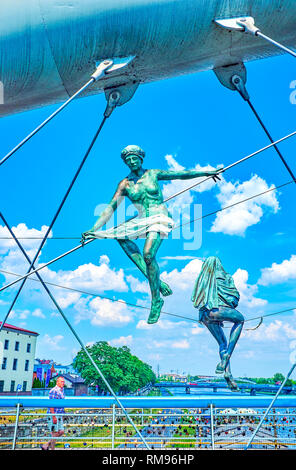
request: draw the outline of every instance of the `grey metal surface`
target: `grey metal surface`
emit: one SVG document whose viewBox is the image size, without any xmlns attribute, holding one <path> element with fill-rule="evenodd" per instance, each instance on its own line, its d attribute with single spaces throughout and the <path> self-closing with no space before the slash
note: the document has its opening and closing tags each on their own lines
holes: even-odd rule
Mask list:
<svg viewBox="0 0 296 470">
<path fill-rule="evenodd" d="M 112 80 L 114 86 L 134 79 L 143 83 L 188 73 L 199 72 L 230 64 L 268 57 L 280 53 L 275 47 L 263 40 L 236 32 L 227 32 L 214 23 L 214 19 L 241 16 L 253 16 L 259 28 L 273 38 L 292 47 L 296 45 L 296 31 L 295 26 L 296 4 L 293 0 L 26 0 L 24 7 L 24 0 L 1 0 L 0 7 L 1 24 L 0 29 L 0 79 L 4 84 L 4 105 L 0 106 L 1 116 L 65 100 L 87 81 L 97 62 L 108 58 L 135 55 L 135 59 L 125 72 L 119 70 Z M 105 85 L 103 80 L 86 93 L 91 94 L 101 92 Z"/>
</svg>

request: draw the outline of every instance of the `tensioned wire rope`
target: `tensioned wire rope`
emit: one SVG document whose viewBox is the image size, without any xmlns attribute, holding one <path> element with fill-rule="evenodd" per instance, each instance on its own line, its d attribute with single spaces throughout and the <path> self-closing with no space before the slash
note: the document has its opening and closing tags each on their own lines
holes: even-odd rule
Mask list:
<svg viewBox="0 0 296 470">
<path fill-rule="evenodd" d="M 199 218 L 194 219 L 173 228 L 174 229 L 204 218 L 208 217 L 215 214 L 255 198 L 284 187 L 294 182 L 292 179 L 290 182 L 269 189 L 265 191 L 260 193 L 217 210 L 210 213 L 206 214 Z M 87 291 L 77 289 L 50 282 L 45 282 L 43 283 L 56 287 L 76 292 L 82 294 L 109 300 L 115 302 L 122 303 L 129 306 L 142 309 L 149 310 L 149 307 L 142 306 L 128 302 L 97 294 L 92 293 Z M 286 312 L 290 311 L 295 310 L 296 307 L 290 309 L 261 316 L 245 320 L 245 323 L 255 320 L 260 319 L 261 323 L 255 328 L 256 329 L 260 326 L 262 322 L 264 317 L 275 315 Z M 169 312 L 162 311 L 161 313 L 179 318 L 184 319 L 198 323 L 198 320 L 192 318 Z M 22 276 L 19 274 L 3 270 L 0 270 L 2 273 L 11 275 L 16 276 Z M 40 280 L 31 278 L 29 279 L 40 283 Z M 3 217 L 1 213 L 0 214 L 7 226 L 7 223 Z M 250 331 L 255 330 L 250 328 Z M 38 270 L 37 275 L 38 277 Z"/>
<path fill-rule="evenodd" d="M 30 274 L 39 255 L 51 231 L 54 224 L 66 201 L 84 165 L 107 119 L 111 114 L 117 103 L 114 103 L 111 109 L 111 113 L 106 113 L 110 104 L 108 101 L 107 107 L 102 120 L 74 176 L 70 183 L 62 200 L 52 220 L 32 261 L 30 259 L 6 221 L 2 213 L 1 212 L 1 217 L 15 241 L 23 253 L 29 263 L 29 268 L 27 274 Z M 145 439 L 140 432 L 129 415 L 107 380 L 85 346 L 63 311 L 54 297 L 38 274 L 39 279 L 48 294 L 67 325 L 91 363 L 99 375 L 117 404 L 119 406 L 147 449 L 150 449 Z M 25 277 L 4 319 L 0 325 L 0 333 L 5 325 L 7 320 L 26 281 Z"/>
<path fill-rule="evenodd" d="M 0 326 L 0 332 L 3 327 L 26 281 L 27 277 L 35 272 L 39 271 L 39 269 L 33 271 L 34 265 L 42 249 L 59 214 L 87 158 L 106 120 L 107 116 L 105 114 L 101 124 L 73 179 L 69 186 L 63 199 L 50 225 L 47 230 L 35 255 L 33 261 L 29 259 L 26 253 L 12 232 L 11 233 L 30 265 L 29 269 L 26 276 L 23 276 L 23 281 L 10 307 L 5 319 Z M 137 432 L 148 449 L 149 447 L 127 414 L 108 383 L 89 354 L 78 336 L 57 303 L 38 273 L 37 274 L 38 278 L 51 298 L 78 341 L 99 373 L 101 377 L 114 397 L 129 419 L 134 428 Z M 55 113 L 22 142 L 9 154 L 1 161 L 1 165 L 7 159 L 34 135 L 61 110 L 64 108 L 62 107 Z M 221 173 L 232 167 L 253 156 L 261 152 L 259 151 L 219 171 Z M 203 181 L 183 190 L 167 199 L 165 202 L 200 184 L 204 181 Z M 294 133 L 275 143 L 275 142 L 265 148 L 266 149 L 272 146 L 276 148 L 276 144 L 290 137 L 296 133 L 295 131 Z M 76 94 L 64 105 L 65 106 L 76 96 L 83 90 L 82 89 Z M 87 86 L 94 81 L 94 77 L 85 85 Z M 0 291 L 7 287 L 4 286 Z M 8 229 L 10 228 L 7 224 Z M 2 217 L 4 221 L 6 220 Z"/>
<path fill-rule="evenodd" d="M 77 98 L 91 86 L 94 82 L 98 81 L 113 64 L 113 60 L 106 60 L 99 64 L 99 65 L 87 83 L 86 83 L 76 92 L 64 103 L 48 117 L 40 124 L 10 151 L 0 160 L 0 166 L 3 164 L 20 149 L 51 121 L 73 101 Z"/>
<path fill-rule="evenodd" d="M 124 413 L 136 432 L 144 443 L 145 447 L 149 449 L 148 445 L 144 438 L 135 425 L 113 390 L 86 348 L 62 310 L 59 306 L 43 281 L 38 274 L 39 279 L 42 283 L 60 313 L 69 327 L 71 331 L 77 340 L 84 351 L 97 372 L 98 372 L 100 376 L 117 403 Z M 256 152 L 227 167 L 219 171 L 220 174 L 235 165 L 263 151 L 262 149 Z M 91 149 L 95 142 L 96 138 L 100 132 L 107 117 L 104 117 L 100 127 L 85 157 L 86 158 Z M 39 271 L 39 268 L 32 271 L 30 269 L 34 267 L 34 263 L 38 255 L 33 260 L 30 265 L 29 271 L 26 276 L 23 277 L 24 281 L 25 281 L 27 277 L 35 272 Z M 64 203 L 77 177 L 82 166 L 80 168 L 76 174 L 70 186 L 62 203 Z M 43 239 L 42 243 L 44 243 L 50 232 L 51 228 L 49 228 L 46 233 L 45 237 Z M 167 201 L 180 194 L 184 192 L 184 189 L 175 195 L 167 199 Z M 279 141 L 282 141 L 290 137 L 296 133 L 296 132 L 292 133 Z M 206 180 L 213 178 L 211 177 L 208 178 L 192 186 L 194 187 Z M 264 148 L 264 150 L 271 147 L 275 145 L 273 142 L 272 144 Z M 21 248 L 29 262 L 31 261 L 27 256 L 23 249 Z M 5 319 L 1 326 L 3 327 L 5 323 Z M 186 189 L 188 190 L 192 188 L 191 187 Z M 86 161 L 84 159 L 82 164 Z M 56 215 L 58 215 L 59 209 Z M 21 245 L 18 243 L 19 247 Z M 53 224 L 55 220 L 54 218 Z M 79 246 L 83 246 L 82 244 Z"/>
<path fill-rule="evenodd" d="M 33 259 L 30 263 L 27 273 L 30 273 L 53 227 L 73 187 L 88 157 L 103 127 L 107 118 L 104 114 L 104 116 L 83 158 L 63 197 L 56 212 L 55 213 L 53 218 L 42 239 L 42 241 Z M 25 283 L 26 279 L 24 279 L 20 286 L 1 325 L 0 326 L 0 333 L 4 326 L 18 298 Z M 9 227 L 2 216 L 2 219 L 9 229 Z"/>
<path fill-rule="evenodd" d="M 47 281 L 43 281 L 44 284 L 63 289 L 89 296 L 104 299 L 111 301 L 115 303 L 119 303 L 135 308 L 147 310 L 151 309 L 142 305 L 136 304 L 122 300 L 95 293 L 88 291 L 75 288 Z M 244 323 L 250 322 L 256 320 L 260 320 L 264 318 L 278 315 L 294 311 L 296 311 L 296 304 L 295 307 L 290 308 L 283 310 L 246 319 Z M 196 323 L 200 323 L 199 320 L 189 317 L 181 315 L 175 313 L 162 311 L 161 313 L 166 315 L 171 316 L 178 318 L 183 319 Z M 0 269 L 0 273 L 1 273 L 18 277 L 20 274 L 5 270 Z M 42 281 L 32 278 L 28 280 L 40 283 Z M 259 328 L 257 326 L 255 329 Z M 253 331 L 254 329 L 249 330 Z"/>
<path fill-rule="evenodd" d="M 248 99 L 248 102 L 258 121 L 260 123 L 268 137 L 271 142 L 270 144 L 229 165 L 226 167 L 222 168 L 217 171 L 217 174 L 220 174 L 249 159 L 271 148 L 274 148 L 280 157 L 293 179 L 293 181 L 290 181 L 296 183 L 295 177 L 289 166 L 281 153 L 278 148 L 278 144 L 296 135 L 296 131 L 295 131 L 280 139 L 274 141 L 271 136 L 251 102 Z M 164 200 L 163 203 L 165 203 L 194 188 L 207 181 L 208 181 L 214 178 L 210 176 L 190 186 L 183 189 Z M 49 237 L 48 240 L 62 240 L 79 239 L 82 237 Z M 23 239 L 32 240 L 41 238 L 43 237 L 19 237 L 19 239 Z M 0 239 L 10 239 L 10 237 L 0 237 Z M 291 184 L 289 182 L 285 184 Z M 132 218 L 136 218 L 136 216 Z"/>
<path fill-rule="evenodd" d="M 128 420 L 144 444 L 147 449 L 150 449 L 146 441 L 136 426 L 119 399 L 117 397 L 115 393 L 98 366 L 92 357 L 82 341 L 72 326 L 64 312 L 49 289 L 47 283 L 44 282 L 38 272 L 37 275 L 37 281 L 41 283 L 60 314 L 68 326 L 80 345 L 82 349 L 90 361 L 96 371 L 99 375 L 117 404 L 121 409 Z M 16 243 L 22 252 L 29 263 L 34 267 L 34 263 L 32 263 L 26 252 L 10 227 L 7 221 L 0 211 L 0 216 L 4 222 Z M 6 325 L 4 320 L 0 326 L 0 330 Z M 30 280 L 36 280 L 31 278 L 30 278 Z"/>
<path fill-rule="evenodd" d="M 91 243 L 96 239 L 92 239 L 82 243 L 77 246 L 57 257 L 34 270 L 32 270 L 26 274 L 14 281 L 0 288 L 0 292 L 25 279 L 26 279 L 33 274 L 55 262 L 85 246 L 90 243 Z M 286 136 L 258 150 L 235 162 L 217 171 L 217 175 L 218 175 L 251 158 L 273 147 L 279 143 L 284 141 L 296 135 L 296 130 Z M 213 176 L 210 176 L 188 187 L 183 189 L 175 194 L 167 198 L 164 203 L 188 191 L 213 178 Z M 290 182 L 284 184 L 290 184 Z M 271 189 L 277 189 L 276 187 Z"/>
<path fill-rule="evenodd" d="M 30 264 L 27 273 L 28 274 L 31 272 L 34 265 L 37 260 L 40 253 L 61 211 L 66 202 L 69 195 L 84 165 L 99 135 L 107 119 L 105 115 L 104 116 L 99 127 L 94 136 L 91 142 L 72 179 L 60 203 L 58 208 L 53 217 L 47 229 L 45 234 L 42 239 L 42 241 L 35 254 L 33 259 Z M 7 320 L 19 296 L 26 281 L 26 278 L 23 278 L 23 281 L 20 286 L 14 298 L 6 315 L 4 320 L 0 326 L 0 333 L 4 324 Z"/>
</svg>

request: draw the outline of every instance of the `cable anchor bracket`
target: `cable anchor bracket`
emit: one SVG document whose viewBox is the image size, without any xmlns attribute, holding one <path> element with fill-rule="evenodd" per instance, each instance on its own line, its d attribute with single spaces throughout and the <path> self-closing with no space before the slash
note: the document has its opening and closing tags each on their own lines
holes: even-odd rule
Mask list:
<svg viewBox="0 0 296 470">
<path fill-rule="evenodd" d="M 112 85 L 108 87 L 104 87 L 104 90 L 107 102 L 107 106 L 104 114 L 105 118 L 110 117 L 113 111 L 117 106 L 121 106 L 130 100 L 133 96 L 135 92 L 139 85 L 139 82 L 135 81 L 129 81 L 128 83 L 120 84 L 116 86 Z M 107 59 L 101 62 L 96 62 L 97 68 L 91 78 L 96 82 L 102 79 L 108 79 L 109 73 L 111 78 L 113 72 L 121 71 L 122 69 L 127 67 L 135 58 L 135 56 L 131 56 L 123 58 L 117 58 Z"/>
<path fill-rule="evenodd" d="M 240 63 L 224 66 L 218 67 L 213 70 L 221 84 L 225 87 L 229 89 L 234 91 L 238 91 L 245 101 L 249 101 L 250 97 L 248 92 L 246 88 L 247 77 L 247 73 L 245 65 L 241 61 Z"/>
<path fill-rule="evenodd" d="M 104 115 L 107 119 L 111 115 L 113 111 L 117 106 L 121 106 L 128 102 L 134 95 L 139 85 L 139 82 L 133 81 L 126 84 L 108 88 L 104 90 L 107 102 L 107 106 Z"/>
<path fill-rule="evenodd" d="M 246 87 L 246 85 L 241 76 L 235 74 L 235 75 L 232 76 L 231 81 L 232 83 L 236 89 L 238 91 L 245 101 L 249 101 L 250 99 L 250 97 Z"/>
<path fill-rule="evenodd" d="M 222 19 L 215 19 L 214 22 L 218 25 L 225 29 L 227 29 L 231 31 L 235 31 L 244 32 L 253 36 L 261 38 L 283 51 L 289 54 L 296 58 L 296 52 L 282 44 L 274 40 L 268 36 L 262 33 L 260 29 L 256 26 L 254 18 L 250 16 L 245 16 L 247 17 L 242 17 Z"/>
<path fill-rule="evenodd" d="M 214 20 L 215 23 L 224 28 L 230 30 L 244 32 L 248 33 L 252 35 L 257 36 L 260 31 L 260 29 L 255 26 L 255 22 L 254 18 L 250 16 L 245 16 L 247 17 L 242 17 Z"/>
</svg>

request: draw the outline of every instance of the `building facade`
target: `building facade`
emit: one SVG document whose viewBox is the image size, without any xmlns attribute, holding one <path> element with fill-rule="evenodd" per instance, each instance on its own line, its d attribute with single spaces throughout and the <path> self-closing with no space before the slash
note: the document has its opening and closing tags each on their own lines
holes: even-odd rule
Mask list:
<svg viewBox="0 0 296 470">
<path fill-rule="evenodd" d="M 65 387 L 66 387 L 73 390 L 73 395 L 76 396 L 84 396 L 88 395 L 88 387 L 85 383 L 84 379 L 78 375 L 66 374 L 61 375 L 64 377 L 65 381 Z"/>
<path fill-rule="evenodd" d="M 72 374 L 77 375 L 77 374 L 72 365 L 63 365 L 55 363 L 54 362 L 54 367 L 57 374 L 59 375 L 68 374 Z"/>
<path fill-rule="evenodd" d="M 18 392 L 22 394 L 30 394 L 32 389 L 32 384 L 34 363 L 36 344 L 38 333 L 16 327 L 12 325 L 5 324 L 0 334 L 0 394 L 14 394 Z"/>
</svg>

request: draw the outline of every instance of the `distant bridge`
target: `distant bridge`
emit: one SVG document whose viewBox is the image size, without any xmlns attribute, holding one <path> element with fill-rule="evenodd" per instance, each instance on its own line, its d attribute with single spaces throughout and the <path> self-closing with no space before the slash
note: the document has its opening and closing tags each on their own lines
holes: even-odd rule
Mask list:
<svg viewBox="0 0 296 470">
<path fill-rule="evenodd" d="M 212 389 L 214 393 L 219 389 L 229 389 L 228 385 L 224 382 L 201 381 L 196 383 L 174 382 L 163 382 L 155 383 L 153 387 L 162 388 L 181 388 L 185 389 L 186 393 L 190 394 L 191 389 Z M 244 392 L 249 392 L 253 397 L 257 392 L 266 393 L 276 393 L 280 386 L 267 384 L 245 383 L 238 383 L 240 390 Z M 296 387 L 288 386 L 283 388 L 282 394 L 296 394 Z"/>
</svg>

